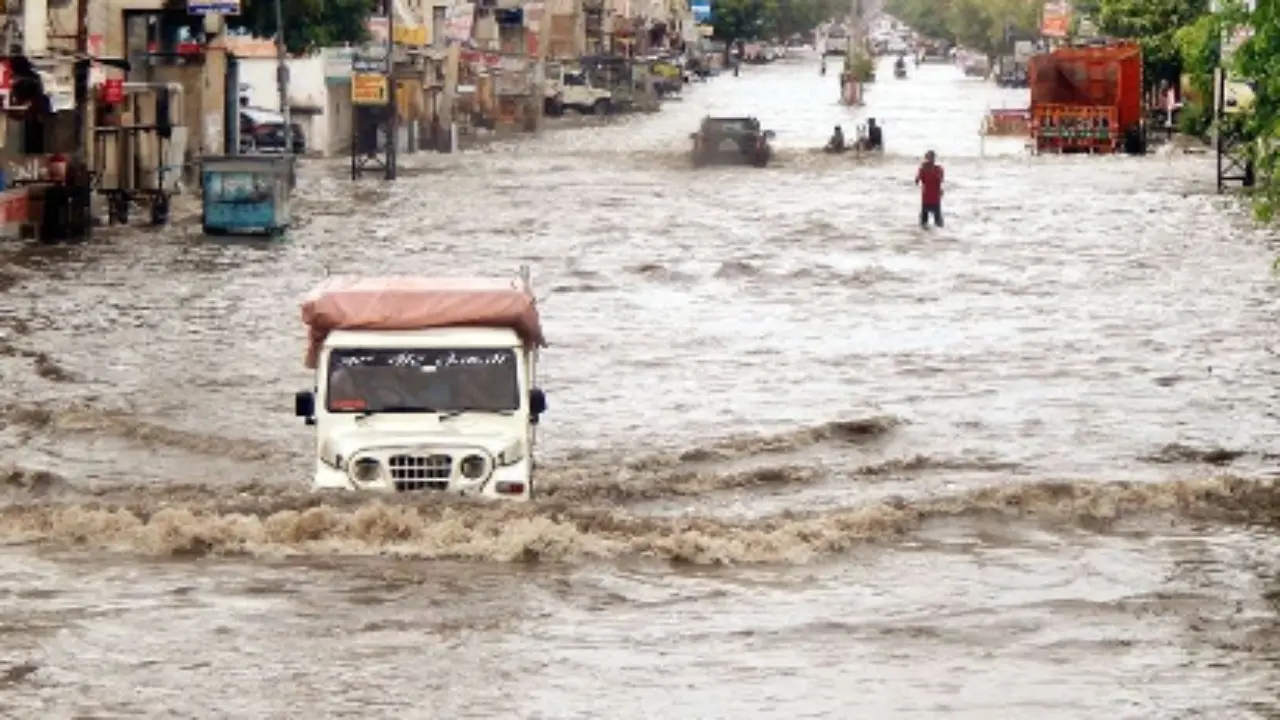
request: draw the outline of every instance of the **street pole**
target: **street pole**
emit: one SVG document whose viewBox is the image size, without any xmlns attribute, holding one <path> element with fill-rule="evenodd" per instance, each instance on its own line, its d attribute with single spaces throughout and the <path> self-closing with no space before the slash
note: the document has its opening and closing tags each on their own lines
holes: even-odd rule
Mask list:
<svg viewBox="0 0 1280 720">
<path fill-rule="evenodd" d="M 46 197 L 46 203 L 55 203 L 60 194 L 66 204 L 65 208 L 57 212 L 62 221 L 53 223 L 66 236 L 56 239 L 80 240 L 89 238 L 92 226 L 91 218 L 92 192 L 89 166 L 93 133 L 90 121 L 91 103 L 89 80 L 92 63 L 88 53 L 88 16 L 89 0 L 77 0 L 75 47 L 76 51 L 73 67 L 73 95 L 75 106 L 73 113 L 74 150 L 71 161 L 66 164 L 60 188 L 53 189 Z M 51 213 L 45 212 L 43 219 L 48 222 Z"/>
<path fill-rule="evenodd" d="M 88 108 L 90 99 L 89 78 L 91 62 L 88 56 L 88 16 L 89 0 L 78 0 L 77 7 L 75 45 L 75 58 L 73 68 L 73 90 L 75 107 L 73 113 L 73 122 L 75 157 L 79 162 L 87 162 L 88 147 Z"/>
<path fill-rule="evenodd" d="M 283 117 L 284 127 L 284 140 L 285 146 L 282 152 L 286 154 L 292 154 L 294 149 L 290 106 L 288 92 L 289 79 L 284 32 L 282 0 L 275 0 L 275 11 L 277 30 L 275 42 L 277 57 L 277 78 L 280 110 Z"/>
<path fill-rule="evenodd" d="M 386 180 L 396 180 L 396 169 L 398 134 L 398 110 L 396 101 L 397 91 L 397 85 L 395 76 L 394 5 L 395 0 L 384 0 L 386 11 L 388 36 L 387 40 L 386 69 L 388 91 L 387 96 L 387 114 L 386 127 L 387 141 L 386 158 L 384 163 Z"/>
</svg>

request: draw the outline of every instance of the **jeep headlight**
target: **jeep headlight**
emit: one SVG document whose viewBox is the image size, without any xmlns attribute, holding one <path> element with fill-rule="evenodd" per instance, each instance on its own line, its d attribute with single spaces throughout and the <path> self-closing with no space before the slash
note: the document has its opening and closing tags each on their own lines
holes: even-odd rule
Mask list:
<svg viewBox="0 0 1280 720">
<path fill-rule="evenodd" d="M 381 464 L 377 459 L 366 457 L 359 459 L 352 463 L 350 473 L 353 479 L 362 484 L 367 484 L 375 482 L 381 478 Z"/>
<path fill-rule="evenodd" d="M 470 480 L 477 480 L 481 479 L 487 475 L 489 471 L 489 461 L 484 457 L 477 454 L 466 455 L 460 462 L 459 469 L 464 477 Z"/>
</svg>

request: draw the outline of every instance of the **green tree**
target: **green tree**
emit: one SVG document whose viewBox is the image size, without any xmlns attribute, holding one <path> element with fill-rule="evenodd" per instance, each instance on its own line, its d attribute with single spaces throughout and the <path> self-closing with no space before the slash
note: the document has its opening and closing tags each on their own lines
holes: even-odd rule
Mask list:
<svg viewBox="0 0 1280 720">
<path fill-rule="evenodd" d="M 1035 0 L 886 0 L 886 10 L 924 36 L 962 45 L 993 57 L 1008 52 L 1014 39 L 1037 37 L 1041 4 Z"/>
<path fill-rule="evenodd" d="M 1182 70 L 1182 50 L 1176 36 L 1181 28 L 1191 25 L 1208 12 L 1208 0 L 1098 0 L 1096 17 L 1099 29 L 1104 35 L 1138 41 L 1142 47 L 1146 82 L 1151 85 L 1163 80 L 1178 83 Z"/>
<path fill-rule="evenodd" d="M 1213 86 L 1214 70 L 1219 63 L 1221 34 L 1223 29 L 1222 16 L 1217 14 L 1205 14 L 1175 32 L 1173 37 L 1181 67 L 1187 81 L 1184 85 L 1187 91 L 1182 98 L 1183 106 L 1179 114 L 1179 130 L 1187 135 L 1204 136 L 1210 130 L 1213 119 L 1214 90 Z"/>
<path fill-rule="evenodd" d="M 374 0 L 278 0 L 283 3 L 284 35 L 287 49 L 295 54 L 321 47 L 363 42 L 367 37 L 366 22 L 374 8 Z M 275 5 L 276 0 L 243 0 L 240 16 L 228 17 L 228 27 L 247 30 L 260 37 L 273 37 L 277 32 Z"/>
<path fill-rule="evenodd" d="M 1231 28 L 1238 22 L 1247 23 L 1253 30 L 1253 34 L 1232 57 L 1235 72 L 1251 82 L 1255 96 L 1249 112 L 1245 118 L 1244 137 L 1252 139 L 1252 154 L 1259 183 L 1254 189 L 1255 210 L 1260 219 L 1271 220 L 1280 206 L 1280 188 L 1271 182 L 1280 163 L 1280 148 L 1274 140 L 1280 136 L 1280 9 L 1275 2 L 1258 2 L 1256 10 L 1247 15 L 1228 16 L 1224 21 Z"/>
<path fill-rule="evenodd" d="M 953 42 L 957 39 L 951 25 L 954 18 L 952 12 L 953 0 L 886 0 L 884 10 L 926 37 Z"/>
<path fill-rule="evenodd" d="M 760 37 L 764 30 L 769 8 L 766 0 L 713 0 L 711 7 L 714 37 L 729 44 L 742 40 L 753 40 Z"/>
<path fill-rule="evenodd" d="M 1010 52 L 1014 38 L 1038 36 L 1040 6 L 1028 0 L 952 0 L 947 13 L 947 23 L 957 43 L 992 57 Z"/>
<path fill-rule="evenodd" d="M 805 33 L 814 29 L 823 22 L 848 11 L 848 3 L 843 0 L 770 0 L 766 4 L 763 21 L 764 35 L 773 38 L 784 39 L 798 33 Z"/>
</svg>

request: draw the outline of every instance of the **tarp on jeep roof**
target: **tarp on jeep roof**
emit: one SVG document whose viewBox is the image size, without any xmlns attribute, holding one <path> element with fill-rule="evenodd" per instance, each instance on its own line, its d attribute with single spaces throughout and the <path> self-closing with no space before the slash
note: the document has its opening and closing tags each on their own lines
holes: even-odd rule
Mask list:
<svg viewBox="0 0 1280 720">
<path fill-rule="evenodd" d="M 546 346 L 535 299 L 520 279 L 391 277 L 328 278 L 307 295 L 301 306 L 302 321 L 310 328 L 305 363 L 307 368 L 315 368 L 325 340 L 331 330 L 415 330 L 468 325 L 508 327 L 515 330 L 527 346 Z"/>
</svg>

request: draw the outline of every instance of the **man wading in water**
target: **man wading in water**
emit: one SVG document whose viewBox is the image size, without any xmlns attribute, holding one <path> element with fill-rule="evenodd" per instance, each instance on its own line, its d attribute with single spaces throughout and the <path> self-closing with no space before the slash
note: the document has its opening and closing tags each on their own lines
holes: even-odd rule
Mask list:
<svg viewBox="0 0 1280 720">
<path fill-rule="evenodd" d="M 936 156 L 932 149 L 926 153 L 924 161 L 919 168 L 914 182 L 922 188 L 922 201 L 920 215 L 920 226 L 926 228 L 931 214 L 935 224 L 939 228 L 943 227 L 943 217 L 941 212 L 942 184 L 944 180 L 944 172 L 942 166 L 935 163 Z"/>
</svg>

